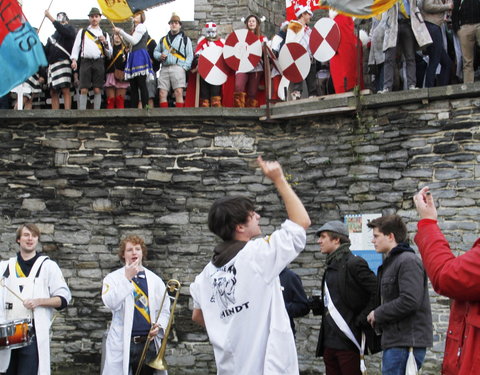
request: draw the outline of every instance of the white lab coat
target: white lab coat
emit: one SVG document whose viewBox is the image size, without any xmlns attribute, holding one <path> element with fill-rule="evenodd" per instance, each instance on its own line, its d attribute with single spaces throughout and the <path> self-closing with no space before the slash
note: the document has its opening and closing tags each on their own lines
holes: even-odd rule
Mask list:
<svg viewBox="0 0 480 375">
<path fill-rule="evenodd" d="M 125 276 L 125 266 L 107 275 L 103 282 L 102 298 L 105 306 L 112 311 L 112 321 L 108 334 L 106 344 L 105 363 L 102 375 L 129 375 L 129 364 L 131 333 L 133 324 L 134 308 L 133 285 Z M 152 322 L 154 322 L 158 314 L 165 290 L 165 285 L 162 279 L 144 267 L 147 281 L 150 316 Z M 163 335 L 163 331 L 167 326 L 170 314 L 170 302 L 167 295 L 157 322 L 162 329 L 155 339 L 155 344 L 158 349 L 161 344 L 161 338 Z"/>
<path fill-rule="evenodd" d="M 56 296 L 63 297 L 68 303 L 71 299 L 71 294 L 59 267 L 54 261 L 47 259 L 42 266 L 38 278 L 35 278 L 34 293 L 33 291 L 34 298 L 48 298 Z M 35 324 L 39 361 L 38 375 L 50 375 L 50 340 L 49 333 L 53 314 L 55 309 L 48 307 L 36 307 L 33 313 Z M 0 350 L 0 372 L 6 372 L 10 361 L 10 356 L 11 350 Z M 0 295 L 0 321 L 5 321 L 4 300 L 7 292 L 6 288 L 1 288 Z M 8 266 L 8 261 L 2 261 L 0 264 L 0 278 L 3 274 Z"/>
<path fill-rule="evenodd" d="M 217 268 L 210 262 L 190 286 L 190 290 L 194 303 L 194 307 L 202 310 L 209 338 L 213 346 L 216 360 L 218 375 L 298 375 L 299 371 L 295 343 L 288 316 L 285 307 L 278 275 L 304 248 L 306 241 L 305 229 L 291 221 L 287 220 L 280 230 L 275 231 L 269 238 L 249 241 L 239 253 L 224 266 Z"/>
</svg>

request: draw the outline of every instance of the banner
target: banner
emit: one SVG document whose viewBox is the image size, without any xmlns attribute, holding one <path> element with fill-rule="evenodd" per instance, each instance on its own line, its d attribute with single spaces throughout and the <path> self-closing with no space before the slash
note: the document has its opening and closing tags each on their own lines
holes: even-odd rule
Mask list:
<svg viewBox="0 0 480 375">
<path fill-rule="evenodd" d="M 135 14 L 136 12 L 145 10 L 174 1 L 175 0 L 98 0 L 98 3 L 105 17 L 114 22 L 123 22 L 127 20 Z"/>
<path fill-rule="evenodd" d="M 11 89 L 24 82 L 31 76 L 37 72 L 40 66 L 46 66 L 48 65 L 42 45 L 36 32 L 25 19 L 20 6 L 17 0 L 0 0 L 0 65 L 1 69 L 0 82 L 0 96 L 7 94 Z"/>
<path fill-rule="evenodd" d="M 392 7 L 398 0 L 323 0 L 322 4 L 334 9 L 343 14 L 349 16 L 360 18 L 371 18 L 386 11 Z"/>
<path fill-rule="evenodd" d="M 319 9 L 326 9 L 331 8 L 345 15 L 360 18 L 371 18 L 386 11 L 394 5 L 399 0 L 286 0 L 286 19 L 289 21 L 296 18 L 295 13 L 295 5 L 300 5 L 309 6 L 312 11 Z"/>
</svg>

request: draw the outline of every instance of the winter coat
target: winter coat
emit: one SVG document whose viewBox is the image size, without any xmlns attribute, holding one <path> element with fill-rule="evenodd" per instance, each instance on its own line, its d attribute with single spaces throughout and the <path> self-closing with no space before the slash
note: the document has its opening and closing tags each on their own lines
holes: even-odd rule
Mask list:
<svg viewBox="0 0 480 375">
<path fill-rule="evenodd" d="M 480 373 L 480 358 L 477 351 L 480 347 L 480 239 L 478 239 L 470 250 L 458 257 L 454 256 L 447 241 L 441 232 L 435 220 L 425 219 L 418 222 L 418 230 L 415 241 L 418 246 L 428 276 L 436 292 L 452 299 L 449 323 L 447 331 L 442 370 L 442 375 L 471 375 Z"/>
<path fill-rule="evenodd" d="M 441 26 L 444 22 L 445 18 L 445 12 L 450 10 L 450 5 L 446 4 L 441 0 L 423 0 L 422 7 L 422 14 L 425 21 Z"/>
<path fill-rule="evenodd" d="M 374 310 L 375 322 L 375 328 L 382 332 L 382 350 L 397 347 L 417 347 L 421 348 L 433 346 L 433 333 L 431 311 L 429 296 L 427 275 L 420 260 L 408 244 L 401 243 L 389 252 L 383 263 L 378 269 L 378 278 L 379 292 L 377 296 L 381 298 L 381 305 Z"/>
<path fill-rule="evenodd" d="M 421 49 L 433 43 L 432 40 L 424 22 L 422 15 L 418 6 L 417 5 L 417 0 L 410 0 L 411 18 L 411 26 L 418 45 Z M 382 18 L 385 18 L 385 34 L 383 47 L 383 51 L 397 46 L 398 26 L 398 18 L 399 6 L 397 2 L 396 4 L 383 14 Z"/>
<path fill-rule="evenodd" d="M 347 323 L 354 334 L 358 342 L 361 343 L 361 331 L 364 331 L 367 339 L 365 353 L 375 353 L 380 350 L 377 336 L 367 322 L 366 318 L 369 312 L 374 309 L 377 284 L 377 280 L 374 273 L 370 270 L 367 263 L 364 259 L 350 252 L 338 262 L 333 262 L 328 266 L 322 280 L 322 293 L 321 300 L 313 301 L 312 306 L 314 314 L 321 313 L 323 317 L 326 315 L 327 307 L 323 305 L 324 297 L 323 293 L 328 267 L 335 267 L 337 276 L 335 289 L 339 290 L 340 297 L 331 296 L 337 309 Z M 316 352 L 316 357 L 323 356 L 324 350 L 324 319 L 322 320 Z M 345 335 L 345 340 L 351 343 Z M 339 334 L 342 334 L 339 329 Z"/>
</svg>

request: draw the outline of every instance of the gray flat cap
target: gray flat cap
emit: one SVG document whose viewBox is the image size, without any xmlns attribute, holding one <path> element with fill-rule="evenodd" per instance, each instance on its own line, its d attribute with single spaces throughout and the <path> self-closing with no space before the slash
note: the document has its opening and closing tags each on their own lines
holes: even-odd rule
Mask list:
<svg viewBox="0 0 480 375">
<path fill-rule="evenodd" d="M 326 223 L 316 231 L 316 235 L 319 236 L 321 232 L 327 231 L 336 233 L 344 235 L 348 237 L 349 235 L 348 229 L 346 225 L 343 222 L 339 221 L 330 221 Z"/>
</svg>

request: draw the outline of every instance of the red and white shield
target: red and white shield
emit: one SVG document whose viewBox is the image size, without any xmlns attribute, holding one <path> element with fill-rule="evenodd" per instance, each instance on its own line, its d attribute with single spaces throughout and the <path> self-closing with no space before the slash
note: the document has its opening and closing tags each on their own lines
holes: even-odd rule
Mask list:
<svg viewBox="0 0 480 375">
<path fill-rule="evenodd" d="M 331 59 L 335 54 L 338 48 L 340 42 L 341 36 L 338 25 L 330 18 L 321 18 L 316 23 L 311 33 L 309 43 L 310 49 L 315 59 L 321 62 L 325 62 Z"/>
<path fill-rule="evenodd" d="M 217 45 L 213 44 L 203 50 L 199 58 L 198 63 L 198 72 L 203 79 L 208 83 L 214 85 L 221 85 L 225 83 L 231 70 L 225 62 L 222 52 L 223 52 L 223 48 Z"/>
<path fill-rule="evenodd" d="M 246 29 L 234 30 L 227 38 L 223 50 L 223 56 L 228 66 L 235 71 L 242 72 L 248 72 L 254 69 L 259 62 L 262 56 L 262 44 L 257 36 L 252 32 Z"/>
<path fill-rule="evenodd" d="M 300 43 L 291 42 L 284 45 L 280 51 L 278 60 L 283 76 L 287 78 L 291 82 L 295 83 L 303 81 L 309 73 L 311 62 L 309 55 L 306 49 Z"/>
</svg>

